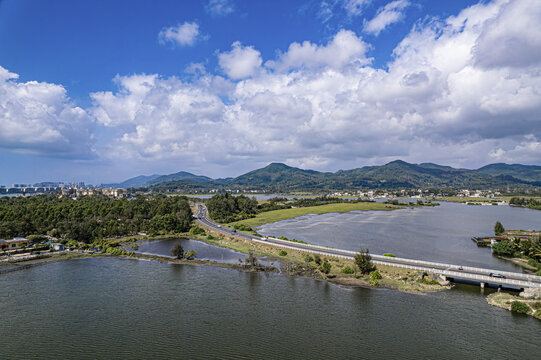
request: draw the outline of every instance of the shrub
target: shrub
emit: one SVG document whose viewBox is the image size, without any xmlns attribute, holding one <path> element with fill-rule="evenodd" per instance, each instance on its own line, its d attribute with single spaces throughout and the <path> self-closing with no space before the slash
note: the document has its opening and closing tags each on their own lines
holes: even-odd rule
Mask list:
<svg viewBox="0 0 541 360">
<path fill-rule="evenodd" d="M 332 266 L 328 261 L 324 261 L 320 266 L 320 271 L 325 274 L 328 274 L 330 271 Z"/>
<path fill-rule="evenodd" d="M 371 272 L 370 273 L 370 278 L 373 280 L 377 280 L 382 279 L 382 277 L 380 273 L 376 270 L 375 270 Z"/>
<path fill-rule="evenodd" d="M 430 285 L 442 285 L 436 280 L 429 280 L 423 277 L 424 278 L 419 279 L 419 282 Z"/>
<path fill-rule="evenodd" d="M 541 276 L 541 269 L 537 271 L 536 274 L 537 276 Z"/>
<path fill-rule="evenodd" d="M 529 306 L 522 302 L 518 301 L 513 301 L 511 304 L 511 310 L 520 313 L 527 314 L 530 310 Z"/>
<path fill-rule="evenodd" d="M 354 271 L 351 267 L 347 266 L 343 268 L 342 271 L 343 274 L 353 274 L 354 272 Z"/>
<path fill-rule="evenodd" d="M 192 226 L 189 231 L 190 234 L 195 235 L 204 235 L 206 233 L 204 229 L 197 226 Z"/>
<path fill-rule="evenodd" d="M 378 287 L 376 286 L 379 286 L 379 282 L 378 281 L 374 279 L 370 279 L 369 282 L 370 285 Z"/>
<path fill-rule="evenodd" d="M 308 263 L 312 262 L 314 259 L 313 260 L 312 256 L 308 255 L 305 256 L 305 261 Z"/>
<path fill-rule="evenodd" d="M 541 263 L 537 261 L 534 259 L 530 259 L 528 262 L 528 264 L 538 269 L 539 270 L 541 270 Z"/>
<path fill-rule="evenodd" d="M 197 252 L 195 250 L 191 249 L 189 250 L 185 253 L 185 258 L 189 259 L 190 260 L 194 259 L 197 255 Z"/>
<path fill-rule="evenodd" d="M 383 256 L 390 257 L 394 257 L 392 258 L 396 257 L 394 254 L 390 253 L 384 253 Z"/>
<path fill-rule="evenodd" d="M 129 255 L 133 255 L 133 252 L 128 252 L 125 250 L 121 248 L 109 247 L 107 247 L 106 252 L 108 254 L 115 256 Z"/>
<path fill-rule="evenodd" d="M 207 239 L 210 240 L 216 239 L 215 238 L 213 235 L 209 234 L 208 236 L 207 234 Z"/>
<path fill-rule="evenodd" d="M 280 256 L 286 256 L 287 254 L 288 253 L 284 250 L 280 250 L 279 255 Z"/>
<path fill-rule="evenodd" d="M 241 224 L 235 224 L 234 227 L 236 230 L 245 231 L 252 231 L 252 228 L 244 224 L 240 223 Z"/>
<path fill-rule="evenodd" d="M 319 254 L 315 254 L 314 256 L 314 260 L 317 265 L 320 265 L 321 263 L 321 258 Z"/>
</svg>

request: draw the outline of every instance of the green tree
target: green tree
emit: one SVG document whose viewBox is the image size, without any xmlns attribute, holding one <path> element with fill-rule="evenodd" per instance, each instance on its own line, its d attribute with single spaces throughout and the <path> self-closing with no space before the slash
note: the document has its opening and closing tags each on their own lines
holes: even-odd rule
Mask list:
<svg viewBox="0 0 541 360">
<path fill-rule="evenodd" d="M 494 254 L 498 255 L 511 256 L 517 251 L 514 245 L 514 244 L 509 241 L 504 240 L 496 243 L 492 245 L 492 250 Z"/>
<path fill-rule="evenodd" d="M 184 256 L 184 250 L 181 244 L 182 243 L 177 243 L 172 247 L 171 251 L 171 255 L 177 258 L 178 259 L 182 259 Z"/>
<path fill-rule="evenodd" d="M 502 235 L 503 234 L 505 230 L 501 222 L 497 221 L 495 224 L 494 228 L 494 232 L 496 236 Z"/>
<path fill-rule="evenodd" d="M 359 269 L 359 271 L 363 274 L 368 274 L 372 271 L 375 270 L 375 267 L 371 261 L 371 257 L 368 249 L 365 249 L 361 247 L 359 253 L 358 253 L 354 256 L 354 260 L 355 264 Z"/>
</svg>

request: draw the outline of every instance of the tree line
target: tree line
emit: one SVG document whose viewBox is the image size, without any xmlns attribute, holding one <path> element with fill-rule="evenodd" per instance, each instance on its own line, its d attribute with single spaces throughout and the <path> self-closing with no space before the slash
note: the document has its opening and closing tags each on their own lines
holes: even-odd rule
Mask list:
<svg viewBox="0 0 541 360">
<path fill-rule="evenodd" d="M 250 198 L 244 195 L 234 196 L 228 193 L 224 193 L 215 195 L 206 201 L 207 208 L 212 219 L 218 222 L 225 223 L 238 221 L 253 217 L 262 212 L 285 209 L 296 207 L 306 207 L 324 205 L 334 203 L 357 202 L 374 202 L 371 200 L 357 199 L 351 200 L 343 199 L 336 197 L 323 196 L 290 200 L 284 197 L 274 197 L 260 204 L 255 198 Z"/>
<path fill-rule="evenodd" d="M 139 232 L 155 233 L 166 232 L 183 232 L 189 230 L 192 220 L 192 213 L 187 198 L 182 196 L 168 197 L 161 195 L 140 196 L 134 199 L 113 199 L 103 196 L 85 196 L 74 200 L 70 198 L 59 198 L 55 195 L 39 195 L 30 197 L 0 198 L 0 238 L 9 238 L 18 236 L 39 235 L 46 235 L 88 243 L 92 242 L 97 239 L 135 234 Z"/>
<path fill-rule="evenodd" d="M 531 198 L 512 197 L 509 202 L 510 205 L 526 207 L 537 210 L 541 210 L 541 201 Z"/>
</svg>

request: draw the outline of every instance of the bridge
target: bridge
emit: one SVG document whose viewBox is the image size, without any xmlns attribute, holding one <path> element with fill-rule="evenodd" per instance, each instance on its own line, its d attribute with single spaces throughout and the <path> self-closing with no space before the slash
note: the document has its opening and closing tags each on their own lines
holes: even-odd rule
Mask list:
<svg viewBox="0 0 541 360">
<path fill-rule="evenodd" d="M 390 257 L 379 255 L 371 255 L 373 263 L 382 265 L 386 265 L 439 274 L 452 281 L 460 280 L 478 283 L 483 287 L 486 285 L 491 285 L 499 287 L 506 287 L 523 289 L 528 288 L 541 288 L 541 276 L 481 268 L 440 263 L 396 257 Z M 271 237 L 260 237 L 229 229 L 215 223 L 207 217 L 207 208 L 201 204 L 197 204 L 198 209 L 195 218 L 201 224 L 224 234 L 231 235 L 262 244 L 327 256 L 353 260 L 356 252 L 352 251 L 315 245 L 298 243 Z M 496 274 L 502 277 L 491 276 Z"/>
</svg>

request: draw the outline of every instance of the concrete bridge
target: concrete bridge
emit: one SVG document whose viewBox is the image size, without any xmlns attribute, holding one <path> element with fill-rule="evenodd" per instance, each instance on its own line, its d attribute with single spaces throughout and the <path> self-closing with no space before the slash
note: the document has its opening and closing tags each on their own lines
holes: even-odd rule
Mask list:
<svg viewBox="0 0 541 360">
<path fill-rule="evenodd" d="M 418 260 L 404 258 L 392 257 L 371 254 L 372 258 L 372 262 L 376 264 L 387 265 L 432 273 L 441 275 L 451 281 L 462 280 L 479 283 L 481 287 L 488 285 L 521 289 L 530 288 L 541 288 L 541 276 L 483 268 L 471 267 Z M 357 252 L 315 245 L 298 243 L 271 237 L 259 237 L 229 229 L 215 223 L 208 218 L 206 208 L 202 205 L 198 204 L 198 210 L 195 216 L 197 221 L 203 225 L 225 234 L 237 236 L 252 241 L 268 245 L 332 257 L 348 259 L 353 259 Z"/>
</svg>

